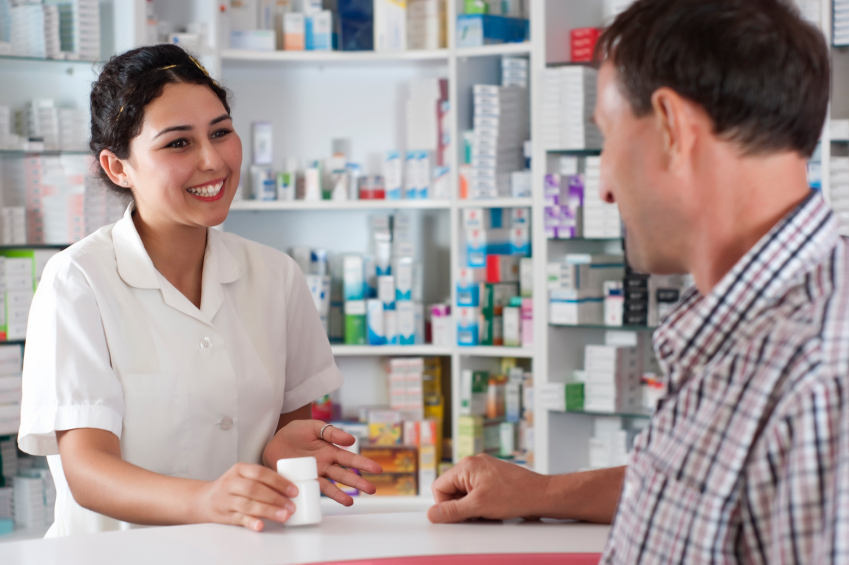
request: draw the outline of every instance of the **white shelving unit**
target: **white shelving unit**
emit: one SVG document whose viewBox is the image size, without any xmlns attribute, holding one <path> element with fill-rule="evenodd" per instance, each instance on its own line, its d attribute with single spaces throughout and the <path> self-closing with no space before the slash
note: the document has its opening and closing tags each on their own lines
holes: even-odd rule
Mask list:
<svg viewBox="0 0 849 565">
<path fill-rule="evenodd" d="M 264 52 L 218 49 L 213 44 L 202 49 L 204 65 L 233 92 L 235 126 L 245 146 L 245 170 L 250 160 L 250 124 L 254 121 L 272 121 L 275 129 L 275 167 L 281 169 L 285 157 L 318 158 L 329 155 L 331 138 L 349 137 L 353 144 L 353 160 L 362 162 L 368 152 L 403 149 L 404 129 L 403 103 L 406 82 L 416 77 L 447 77 L 453 118 L 453 138 L 458 157 L 461 150 L 461 132 L 472 127 L 472 84 L 500 84 L 500 58 L 505 55 L 529 57 L 531 72 L 531 138 L 537 137 L 539 122 L 539 76 L 544 67 L 569 61 L 569 29 L 601 25 L 603 0 L 531 0 L 530 42 L 457 49 L 455 39 L 456 1 L 448 0 L 448 49 L 386 53 L 360 52 Z M 545 277 L 547 261 L 568 252 L 609 252 L 622 248 L 619 240 L 547 241 L 543 227 L 543 177 L 556 154 L 533 145 L 533 194 L 532 198 L 471 201 L 458 199 L 458 171 L 453 167 L 450 200 L 235 202 L 224 229 L 284 250 L 299 244 L 336 251 L 365 252 L 368 248 L 368 216 L 402 210 L 411 217 L 417 256 L 425 265 L 425 304 L 456 300 L 455 287 L 464 241 L 460 223 L 464 207 L 531 207 L 534 275 L 534 348 L 434 346 L 331 346 L 348 384 L 341 389 L 341 401 L 348 406 L 386 402 L 386 382 L 381 359 L 392 356 L 436 356 L 450 359 L 453 437 L 459 408 L 459 374 L 465 369 L 497 371 L 502 357 L 515 357 L 519 365 L 533 372 L 535 383 L 562 382 L 570 372 L 583 366 L 583 346 L 603 341 L 606 328 L 549 326 Z M 60 102 L 72 101 L 85 108 L 94 71 L 90 63 L 0 58 L 0 102 L 17 106 L 46 92 L 56 93 Z M 542 473 L 574 472 L 587 464 L 587 441 L 592 433 L 592 414 L 543 412 L 535 405 L 535 469 Z M 105 41 L 116 53 L 144 43 L 145 0 L 106 0 L 114 18 L 105 23 L 110 40 Z M 158 16 L 175 24 L 205 21 L 211 38 L 218 37 L 218 3 L 213 0 L 155 1 Z M 849 49 L 832 49 L 834 66 L 831 116 L 849 119 Z M 829 156 L 849 153 L 849 144 L 831 144 L 828 126 L 823 133 L 822 158 L 823 192 L 829 196 Z M 360 498 L 355 505 L 383 508 L 407 504 L 427 505 L 426 497 L 411 500 Z M 824 31 L 830 36 L 831 0 L 821 0 Z"/>
</svg>

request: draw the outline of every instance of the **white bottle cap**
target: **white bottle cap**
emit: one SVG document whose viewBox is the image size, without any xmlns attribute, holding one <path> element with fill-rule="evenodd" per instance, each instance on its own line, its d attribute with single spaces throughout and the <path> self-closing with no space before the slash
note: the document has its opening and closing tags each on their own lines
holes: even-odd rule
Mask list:
<svg viewBox="0 0 849 565">
<path fill-rule="evenodd" d="M 277 472 L 285 478 L 293 482 L 299 481 L 318 480 L 317 467 L 317 463 L 315 457 L 302 457 L 300 458 L 291 458 L 278 460 L 277 465 Z"/>
</svg>

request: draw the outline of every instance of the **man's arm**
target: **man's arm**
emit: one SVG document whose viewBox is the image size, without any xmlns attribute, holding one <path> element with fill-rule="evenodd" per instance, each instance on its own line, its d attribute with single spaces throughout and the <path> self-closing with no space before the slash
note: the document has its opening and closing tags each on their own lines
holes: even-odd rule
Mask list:
<svg viewBox="0 0 849 565">
<path fill-rule="evenodd" d="M 625 467 L 620 467 L 562 475 L 541 475 L 486 455 L 480 455 L 462 459 L 457 465 L 438 478 L 432 487 L 436 503 L 428 512 L 429 521 L 436 523 L 452 523 L 474 518 L 509 519 L 520 517 L 573 519 L 606 524 L 611 523 L 616 511 L 625 473 Z"/>
</svg>

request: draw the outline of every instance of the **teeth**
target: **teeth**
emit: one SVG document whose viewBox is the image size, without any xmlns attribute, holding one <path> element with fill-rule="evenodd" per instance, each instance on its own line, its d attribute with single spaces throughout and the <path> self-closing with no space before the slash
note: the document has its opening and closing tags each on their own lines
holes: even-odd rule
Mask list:
<svg viewBox="0 0 849 565">
<path fill-rule="evenodd" d="M 223 185 L 223 180 L 214 184 L 197 187 L 188 189 L 189 192 L 196 195 L 207 197 L 216 196 L 221 189 Z"/>
</svg>

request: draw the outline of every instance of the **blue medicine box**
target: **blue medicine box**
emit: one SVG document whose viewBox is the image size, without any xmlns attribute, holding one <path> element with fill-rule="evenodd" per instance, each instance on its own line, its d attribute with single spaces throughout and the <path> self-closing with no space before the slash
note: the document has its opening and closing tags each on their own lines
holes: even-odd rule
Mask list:
<svg viewBox="0 0 849 565">
<path fill-rule="evenodd" d="M 339 35 L 338 42 L 340 50 L 347 51 L 369 51 L 374 49 L 373 0 L 337 0 L 339 27 Z"/>
<path fill-rule="evenodd" d="M 457 47 L 479 47 L 484 45 L 527 41 L 529 34 L 529 20 L 484 14 L 466 14 L 457 16 Z"/>
</svg>

